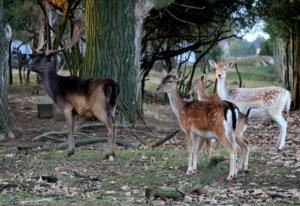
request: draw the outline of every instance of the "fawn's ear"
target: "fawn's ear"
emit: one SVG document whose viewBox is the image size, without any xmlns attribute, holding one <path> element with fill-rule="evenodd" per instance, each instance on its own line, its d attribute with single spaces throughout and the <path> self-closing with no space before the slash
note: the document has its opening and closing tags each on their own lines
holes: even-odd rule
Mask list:
<svg viewBox="0 0 300 206">
<path fill-rule="evenodd" d="M 201 76 L 201 81 L 206 81 L 206 76 L 207 75 L 203 74 Z"/>
<path fill-rule="evenodd" d="M 228 62 L 230 63 L 225 64 L 226 69 L 230 69 L 234 64 L 233 62 Z"/>
<path fill-rule="evenodd" d="M 212 68 L 216 68 L 217 67 L 217 63 L 216 62 L 212 60 L 208 60 L 209 64 Z"/>
<path fill-rule="evenodd" d="M 182 82 L 184 79 L 184 77 L 178 76 L 180 77 L 176 77 L 176 82 Z"/>
</svg>

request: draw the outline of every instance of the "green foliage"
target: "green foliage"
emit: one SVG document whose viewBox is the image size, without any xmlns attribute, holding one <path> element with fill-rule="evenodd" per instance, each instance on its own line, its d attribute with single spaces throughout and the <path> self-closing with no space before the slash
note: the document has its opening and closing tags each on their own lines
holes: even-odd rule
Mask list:
<svg viewBox="0 0 300 206">
<path fill-rule="evenodd" d="M 10 0 L 5 0 L 4 3 L 4 16 L 5 21 L 9 23 L 13 29 L 13 33 L 14 37 L 21 40 L 26 41 L 34 31 L 39 24 L 38 23 L 40 12 L 39 8 L 35 0 L 25 0 L 27 1 L 20 0 L 8 1 Z"/>
<path fill-rule="evenodd" d="M 289 39 L 291 28 L 293 28 L 296 22 L 299 21 L 300 9 L 300 1 L 280 0 L 260 0 L 256 5 L 257 13 L 264 19 L 267 24 L 266 31 L 273 37 L 277 37 L 285 39 Z"/>
<path fill-rule="evenodd" d="M 155 4 L 155 8 L 160 9 L 166 7 L 170 4 L 174 2 L 176 0 L 154 0 Z"/>
<path fill-rule="evenodd" d="M 205 57 L 207 59 L 211 59 L 217 62 L 220 61 L 224 53 L 222 49 L 219 45 L 217 45 L 213 47 Z"/>
<path fill-rule="evenodd" d="M 261 50 L 260 54 L 262 55 L 271 56 L 273 55 L 273 39 L 270 38 L 261 42 Z"/>
<path fill-rule="evenodd" d="M 243 57 L 255 55 L 255 49 L 256 51 L 254 44 L 245 40 L 233 40 L 230 44 L 230 55 L 232 56 L 239 57 Z"/>
</svg>

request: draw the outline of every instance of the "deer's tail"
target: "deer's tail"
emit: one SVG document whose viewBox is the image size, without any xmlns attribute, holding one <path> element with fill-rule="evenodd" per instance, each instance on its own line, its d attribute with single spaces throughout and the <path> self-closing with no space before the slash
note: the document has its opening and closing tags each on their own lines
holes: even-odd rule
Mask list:
<svg viewBox="0 0 300 206">
<path fill-rule="evenodd" d="M 113 107 L 116 105 L 118 94 L 119 96 L 119 87 L 117 83 L 115 81 L 111 80 L 107 80 L 104 86 L 104 92 L 105 96 L 111 107 Z"/>
</svg>

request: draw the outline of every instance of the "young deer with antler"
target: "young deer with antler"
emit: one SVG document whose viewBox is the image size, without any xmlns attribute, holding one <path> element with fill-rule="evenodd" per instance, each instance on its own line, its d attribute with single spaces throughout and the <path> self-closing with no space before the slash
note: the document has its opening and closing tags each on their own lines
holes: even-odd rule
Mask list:
<svg viewBox="0 0 300 206">
<path fill-rule="evenodd" d="M 94 116 L 99 120 L 104 123 L 108 131 L 108 141 L 110 150 L 108 154 L 110 159 L 112 160 L 115 153 L 116 130 L 115 121 L 115 113 L 117 98 L 119 91 L 118 85 L 114 80 L 108 79 L 92 79 L 84 80 L 78 77 L 72 76 L 65 77 L 57 75 L 55 61 L 52 60 L 52 55 L 67 48 L 70 48 L 79 40 L 80 36 L 78 32 L 74 32 L 74 35 L 70 43 L 62 49 L 58 50 L 49 50 L 45 52 L 40 50 L 41 46 L 39 48 L 30 67 L 31 70 L 39 74 L 43 86 L 49 95 L 63 112 L 67 123 L 69 133 L 68 136 L 68 155 L 74 154 L 75 147 L 74 138 L 74 130 L 75 116 L 76 114 L 88 117 Z M 80 31 L 75 26 L 76 31 Z"/>
<path fill-rule="evenodd" d="M 239 108 L 241 112 L 245 113 L 248 109 L 252 107 L 256 107 L 256 112 L 251 112 L 251 117 L 255 117 L 270 116 L 280 127 L 280 132 L 279 137 L 277 143 L 277 148 L 282 149 L 285 144 L 285 139 L 287 131 L 287 124 L 286 120 L 282 117 L 282 111 L 285 110 L 289 112 L 291 101 L 291 97 L 290 92 L 283 88 L 279 87 L 275 87 L 247 88 L 243 88 L 231 89 L 227 88 L 225 83 L 227 70 L 232 66 L 232 63 L 226 64 L 218 64 L 212 60 L 209 61 L 210 66 L 214 68 L 217 80 L 217 92 L 219 96 L 222 100 L 226 100 L 231 101 L 236 104 Z"/>
<path fill-rule="evenodd" d="M 248 124 L 248 120 L 251 110 L 256 109 L 254 108 L 249 108 L 246 114 L 244 114 L 240 112 L 239 115 L 240 118 L 237 124 L 237 127 L 235 131 L 235 135 L 240 147 L 241 151 L 241 157 L 238 162 L 238 169 L 242 169 L 245 171 L 249 170 L 248 169 L 248 163 L 250 148 L 250 143 L 244 136 L 244 132 L 246 131 Z M 206 94 L 206 77 L 204 73 L 200 78 L 196 79 L 193 83 L 192 88 L 194 90 L 196 90 L 198 99 L 200 101 L 221 101 L 221 100 L 217 94 L 213 94 L 209 95 Z"/>
<path fill-rule="evenodd" d="M 216 138 L 222 145 L 230 151 L 230 171 L 227 179 L 231 179 L 238 174 L 236 165 L 237 157 L 237 145 L 242 146 L 243 142 L 236 138 L 234 132 L 235 132 L 237 123 L 239 119 L 239 111 L 237 107 L 230 102 L 224 101 L 202 101 L 184 102 L 178 92 L 176 76 L 167 75 L 162 81 L 157 89 L 167 93 L 170 100 L 171 107 L 177 118 L 182 129 L 186 135 L 186 140 L 188 144 L 189 153 L 187 174 L 195 173 L 197 169 L 197 163 L 200 152 L 205 139 L 212 139 Z"/>
</svg>

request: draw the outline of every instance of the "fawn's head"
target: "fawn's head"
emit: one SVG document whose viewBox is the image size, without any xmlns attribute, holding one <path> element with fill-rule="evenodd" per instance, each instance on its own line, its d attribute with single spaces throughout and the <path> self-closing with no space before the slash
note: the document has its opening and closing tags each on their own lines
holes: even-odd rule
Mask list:
<svg viewBox="0 0 300 206">
<path fill-rule="evenodd" d="M 157 87 L 157 91 L 168 92 L 173 90 L 176 89 L 177 85 L 177 80 L 175 76 L 171 75 L 167 75 L 167 76 L 163 78 L 159 86 Z"/>
<path fill-rule="evenodd" d="M 212 68 L 214 68 L 216 77 L 216 79 L 224 79 L 226 78 L 226 74 L 227 70 L 231 68 L 233 64 L 232 62 L 225 64 L 218 64 L 214 61 L 213 60 L 209 60 L 209 63 Z"/>
<path fill-rule="evenodd" d="M 201 89 L 205 88 L 205 84 L 206 80 L 205 74 L 202 75 L 193 82 L 192 87 L 194 89 L 196 89 L 201 88 Z"/>
</svg>

